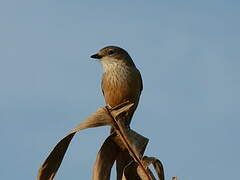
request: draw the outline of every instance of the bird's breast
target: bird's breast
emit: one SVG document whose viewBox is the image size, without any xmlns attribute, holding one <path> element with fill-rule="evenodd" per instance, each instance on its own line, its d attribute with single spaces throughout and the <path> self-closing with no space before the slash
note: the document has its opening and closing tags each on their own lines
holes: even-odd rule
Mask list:
<svg viewBox="0 0 240 180">
<path fill-rule="evenodd" d="M 104 95 L 106 103 L 112 107 L 113 107 L 128 100 L 131 102 L 135 103 L 137 105 L 141 91 L 141 77 L 139 71 L 134 67 L 118 67 L 107 71 L 105 71 L 103 75 L 102 82 L 102 88 Z"/>
</svg>

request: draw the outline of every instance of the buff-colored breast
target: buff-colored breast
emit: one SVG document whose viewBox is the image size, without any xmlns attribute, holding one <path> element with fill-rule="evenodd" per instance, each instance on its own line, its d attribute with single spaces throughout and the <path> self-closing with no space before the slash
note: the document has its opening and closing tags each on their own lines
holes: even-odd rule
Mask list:
<svg viewBox="0 0 240 180">
<path fill-rule="evenodd" d="M 141 76 L 137 68 L 133 67 L 127 67 L 129 68 L 123 67 L 115 67 L 115 68 L 109 71 L 104 72 L 102 80 L 102 89 L 105 99 L 106 104 L 110 105 L 112 107 L 116 106 L 128 100 L 134 103 L 134 107 L 132 111 L 132 113 L 134 112 L 138 104 L 139 99 L 142 89 L 142 81 Z"/>
</svg>

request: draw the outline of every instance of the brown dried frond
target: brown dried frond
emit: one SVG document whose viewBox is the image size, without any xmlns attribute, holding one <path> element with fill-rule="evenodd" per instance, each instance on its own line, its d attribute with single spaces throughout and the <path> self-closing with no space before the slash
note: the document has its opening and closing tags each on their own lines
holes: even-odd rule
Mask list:
<svg viewBox="0 0 240 180">
<path fill-rule="evenodd" d="M 162 163 L 158 159 L 151 157 L 143 156 L 146 147 L 148 142 L 148 139 L 129 128 L 125 126 L 124 119 L 121 114 L 128 111 L 134 105 L 127 102 L 111 109 L 104 107 L 99 108 L 98 110 L 68 133 L 61 141 L 59 141 L 42 165 L 39 169 L 37 180 L 52 180 L 56 174 L 60 166 L 69 145 L 76 132 L 88 128 L 103 126 L 111 126 L 114 128 L 114 132 L 105 140 L 97 155 L 93 170 L 92 180 L 110 180 L 111 169 L 115 161 L 117 161 L 117 180 L 154 180 L 155 178 L 152 172 L 148 167 L 152 163 L 158 176 L 158 180 L 164 180 L 164 176 Z"/>
</svg>

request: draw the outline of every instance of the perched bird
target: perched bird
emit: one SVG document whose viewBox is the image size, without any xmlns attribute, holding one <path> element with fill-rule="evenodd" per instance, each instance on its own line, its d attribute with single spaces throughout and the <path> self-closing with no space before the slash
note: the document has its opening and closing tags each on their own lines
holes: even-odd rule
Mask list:
<svg viewBox="0 0 240 180">
<path fill-rule="evenodd" d="M 99 59 L 103 67 L 104 72 L 102 77 L 102 81 L 101 85 L 106 104 L 111 107 L 114 107 L 118 105 L 127 101 L 134 103 L 134 106 L 129 110 L 125 116 L 124 120 L 126 127 L 129 127 L 132 117 L 138 105 L 139 100 L 143 87 L 141 75 L 127 51 L 119 47 L 113 46 L 107 46 L 99 51 L 98 53 L 91 56 L 91 58 Z M 113 141 L 121 149 L 116 157 L 117 180 L 121 180 L 123 173 L 125 167 L 133 160 L 129 153 L 126 149 L 122 149 L 123 146 L 121 141 L 118 136 L 114 136 Z M 111 133 L 113 134 L 115 130 L 111 129 Z"/>
<path fill-rule="evenodd" d="M 99 59 L 103 67 L 104 72 L 102 77 L 102 81 L 101 85 L 106 104 L 110 106 L 110 107 L 114 107 L 118 105 L 127 101 L 134 103 L 133 108 L 128 112 L 125 124 L 129 126 L 133 115 L 138 105 L 139 100 L 143 87 L 141 75 L 139 71 L 136 67 L 132 59 L 126 50 L 116 46 L 107 46 L 102 49 L 96 54 L 92 55 L 91 58 Z"/>
</svg>

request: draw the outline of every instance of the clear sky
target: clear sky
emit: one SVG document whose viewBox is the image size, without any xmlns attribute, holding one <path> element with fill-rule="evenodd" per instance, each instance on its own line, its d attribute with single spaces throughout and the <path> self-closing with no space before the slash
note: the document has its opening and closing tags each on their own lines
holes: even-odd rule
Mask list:
<svg viewBox="0 0 240 180">
<path fill-rule="evenodd" d="M 158 157 L 163 162 L 167 179 L 173 176 L 178 176 L 180 180 L 192 180 L 213 179 L 222 180 L 239 178 L 240 168 L 240 139 L 240 48 L 240 1 L 234 0 L 225 1 L 221 0 L 181 1 L 177 0 L 169 1 L 154 1 L 132 0 L 112 1 L 40 0 L 0 0 L 0 139 L 1 143 L 0 154 L 0 179 L 19 179 L 30 180 L 35 179 L 38 168 L 58 141 L 72 128 L 91 114 L 100 106 L 105 104 L 101 93 L 100 84 L 102 69 L 101 64 L 88 57 L 106 45 L 117 45 L 126 49 L 131 55 L 142 74 L 144 87 L 139 106 L 132 122 L 132 128 L 150 139 L 145 155 Z M 71 144 L 56 178 L 57 180 L 76 179 L 90 179 L 92 167 L 97 152 L 101 144 L 108 134 L 109 128 L 104 127 L 95 129 L 85 130 L 77 134 Z"/>
</svg>

